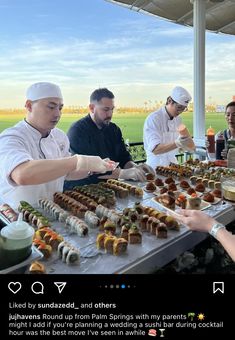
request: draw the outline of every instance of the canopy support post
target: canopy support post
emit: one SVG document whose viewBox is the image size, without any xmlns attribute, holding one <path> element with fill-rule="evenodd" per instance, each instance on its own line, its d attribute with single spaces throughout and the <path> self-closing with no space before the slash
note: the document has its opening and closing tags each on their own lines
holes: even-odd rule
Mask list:
<svg viewBox="0 0 235 340">
<path fill-rule="evenodd" d="M 193 4 L 193 14 L 194 36 L 194 105 L 193 128 L 193 133 L 195 144 L 198 146 L 205 146 L 205 28 L 206 20 L 205 16 L 206 10 L 206 0 L 190 0 Z"/>
</svg>

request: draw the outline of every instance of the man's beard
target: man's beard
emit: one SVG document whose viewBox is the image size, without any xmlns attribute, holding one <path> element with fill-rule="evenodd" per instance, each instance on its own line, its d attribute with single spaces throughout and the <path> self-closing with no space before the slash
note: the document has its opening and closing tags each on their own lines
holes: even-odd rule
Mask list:
<svg viewBox="0 0 235 340">
<path fill-rule="evenodd" d="M 98 119 L 99 120 L 96 120 L 97 125 L 101 128 L 103 128 L 107 127 L 110 123 L 110 119 L 108 120 L 106 120 L 102 121 Z"/>
<path fill-rule="evenodd" d="M 106 120 L 102 122 L 104 126 L 108 126 L 110 123 L 110 119 L 108 120 Z"/>
</svg>

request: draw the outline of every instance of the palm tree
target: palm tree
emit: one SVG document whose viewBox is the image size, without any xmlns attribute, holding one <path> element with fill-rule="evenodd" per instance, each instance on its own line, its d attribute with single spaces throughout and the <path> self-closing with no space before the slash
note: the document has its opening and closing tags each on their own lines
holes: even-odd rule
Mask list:
<svg viewBox="0 0 235 340">
<path fill-rule="evenodd" d="M 191 312 L 189 313 L 188 314 L 188 319 L 189 317 L 192 322 L 194 317 L 195 317 L 195 313 Z"/>
<path fill-rule="evenodd" d="M 144 102 L 145 110 L 146 112 L 147 110 L 147 103 L 148 105 L 147 101 Z"/>
</svg>

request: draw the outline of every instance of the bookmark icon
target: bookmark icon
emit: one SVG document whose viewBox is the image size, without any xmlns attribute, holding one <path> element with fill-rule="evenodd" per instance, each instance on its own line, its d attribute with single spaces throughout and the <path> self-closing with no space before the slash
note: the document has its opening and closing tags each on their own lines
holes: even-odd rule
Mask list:
<svg viewBox="0 0 235 340">
<path fill-rule="evenodd" d="M 216 294 L 218 292 L 224 294 L 224 282 L 213 282 L 213 294 Z"/>
</svg>

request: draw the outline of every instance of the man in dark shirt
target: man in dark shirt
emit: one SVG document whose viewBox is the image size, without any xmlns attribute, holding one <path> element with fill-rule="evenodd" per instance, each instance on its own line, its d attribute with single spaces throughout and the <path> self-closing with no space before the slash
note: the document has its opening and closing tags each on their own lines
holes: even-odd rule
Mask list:
<svg viewBox="0 0 235 340">
<path fill-rule="evenodd" d="M 127 150 L 124 142 L 120 128 L 115 124 L 111 122 L 114 108 L 114 96 L 112 92 L 105 88 L 101 88 L 96 90 L 91 94 L 89 107 L 90 113 L 85 117 L 74 123 L 70 128 L 68 132 L 68 136 L 70 143 L 71 152 L 75 154 L 82 154 L 99 156 L 102 158 L 108 158 L 119 163 L 119 167 L 105 176 L 98 174 L 93 175 L 83 180 L 67 182 L 65 184 L 65 189 L 69 189 L 77 185 L 81 185 L 93 183 L 97 183 L 100 178 L 115 178 L 132 179 L 138 181 L 146 181 L 145 172 L 153 172 L 153 170 L 145 164 L 138 165 L 133 162 L 130 154 Z"/>
</svg>

